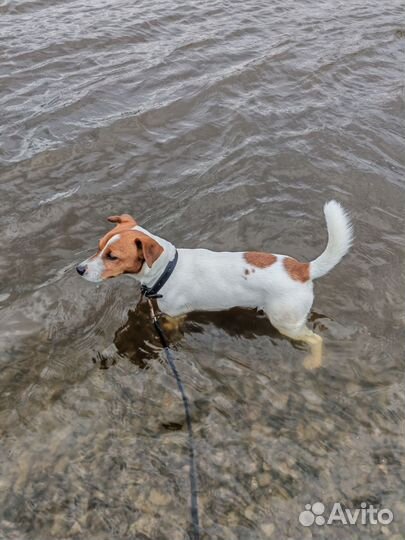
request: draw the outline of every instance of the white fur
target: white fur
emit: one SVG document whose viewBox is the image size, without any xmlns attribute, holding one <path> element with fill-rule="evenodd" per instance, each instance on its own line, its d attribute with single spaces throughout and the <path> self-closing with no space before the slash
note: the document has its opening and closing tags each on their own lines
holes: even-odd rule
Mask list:
<svg viewBox="0 0 405 540">
<path fill-rule="evenodd" d="M 102 281 L 101 276 L 104 270 L 103 262 L 102 261 L 102 257 L 106 249 L 120 239 L 120 235 L 116 234 L 107 242 L 103 249 L 96 257 L 92 257 L 82 262 L 81 265 L 85 265 L 87 268 L 86 272 L 83 276 L 83 278 L 91 282 L 98 282 Z"/>
<path fill-rule="evenodd" d="M 349 250 L 353 240 L 353 233 L 351 224 L 348 216 L 344 209 L 338 202 L 332 200 L 325 204 L 324 209 L 328 232 L 328 241 L 326 249 L 318 258 L 311 262 L 311 278 L 314 279 L 321 277 L 330 271 L 342 258 Z"/>
</svg>

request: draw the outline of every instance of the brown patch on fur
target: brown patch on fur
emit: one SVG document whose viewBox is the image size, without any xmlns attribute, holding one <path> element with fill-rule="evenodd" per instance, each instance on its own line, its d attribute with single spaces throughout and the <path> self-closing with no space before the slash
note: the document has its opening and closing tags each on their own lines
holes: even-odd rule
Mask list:
<svg viewBox="0 0 405 540">
<path fill-rule="evenodd" d="M 309 263 L 301 263 L 294 259 L 287 256 L 283 261 L 284 267 L 291 278 L 297 281 L 304 283 L 310 279 L 310 267 Z"/>
<path fill-rule="evenodd" d="M 125 230 L 116 234 L 120 234 L 120 238 L 104 251 L 102 259 L 104 267 L 104 270 L 101 276 L 104 279 L 112 278 L 125 273 L 139 273 L 145 261 L 150 268 L 163 251 L 163 247 L 159 243 L 149 236 L 139 231 Z M 117 257 L 111 261 L 110 256 Z"/>
<path fill-rule="evenodd" d="M 122 214 L 121 216 L 111 216 L 106 219 L 113 223 L 117 224 L 114 228 L 106 233 L 99 242 L 99 249 L 100 251 L 104 248 L 107 243 L 114 235 L 119 234 L 124 231 L 129 230 L 137 225 L 137 222 L 130 215 L 126 214 Z"/>
<path fill-rule="evenodd" d="M 245 275 L 249 275 L 250 273 L 249 269 L 246 268 L 244 272 Z"/>
<path fill-rule="evenodd" d="M 123 224 L 125 223 L 131 226 L 136 226 L 137 224 L 136 220 L 131 216 L 128 214 L 124 214 L 120 215 L 117 215 L 108 217 L 107 220 L 110 222 L 114 223 Z"/>
<path fill-rule="evenodd" d="M 250 264 L 259 268 L 267 268 L 273 264 L 277 261 L 277 257 L 271 253 L 259 252 L 245 252 L 244 255 L 245 260 Z"/>
<path fill-rule="evenodd" d="M 140 232 L 136 232 L 137 237 L 136 240 L 136 244 L 140 252 L 140 256 L 143 257 L 149 267 L 151 268 L 153 264 L 159 257 L 163 251 L 163 247 L 155 240 L 149 236 Z"/>
</svg>

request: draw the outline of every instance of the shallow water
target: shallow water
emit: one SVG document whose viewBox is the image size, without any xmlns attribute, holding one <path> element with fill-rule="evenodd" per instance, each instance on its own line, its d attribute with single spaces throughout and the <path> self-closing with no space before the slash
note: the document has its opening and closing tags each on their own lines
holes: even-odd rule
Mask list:
<svg viewBox="0 0 405 540">
<path fill-rule="evenodd" d="M 191 400 L 200 474 L 200 508 L 204 539 L 404 539 L 405 526 L 404 268 L 405 256 L 404 70 L 405 34 L 403 3 L 351 0 L 247 2 L 138 2 L 7 0 L 0 3 L 1 200 L 0 377 L 0 538 L 24 540 L 75 539 L 186 539 L 189 525 L 186 435 L 182 405 L 143 306 L 134 311 L 140 292 L 127 277 L 98 286 L 78 279 L 73 266 L 94 250 L 111 214 L 131 212 L 142 225 L 180 246 L 231 250 L 252 249 L 267 250 L 309 261 L 320 253 L 326 238 L 321 206 L 327 199 L 338 198 L 351 213 L 357 238 L 349 257 L 318 283 L 310 325 L 325 338 L 324 367 L 314 372 L 303 368 L 304 349 L 277 334 L 264 317 L 245 310 L 189 316 L 181 335 L 173 336 L 178 365 Z M 395 513 L 391 525 L 302 526 L 297 519 L 305 504 L 317 501 L 358 509 L 362 500 Z"/>
</svg>

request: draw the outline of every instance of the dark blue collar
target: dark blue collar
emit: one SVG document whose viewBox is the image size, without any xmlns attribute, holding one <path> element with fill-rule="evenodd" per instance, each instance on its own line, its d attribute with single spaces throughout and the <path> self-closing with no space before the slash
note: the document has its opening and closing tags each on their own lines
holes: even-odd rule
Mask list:
<svg viewBox="0 0 405 540">
<path fill-rule="evenodd" d="M 141 293 L 147 298 L 160 298 L 163 296 L 158 294 L 160 290 L 166 283 L 170 277 L 174 270 L 177 264 L 178 258 L 178 253 L 176 249 L 174 258 L 168 263 L 160 277 L 152 287 L 148 287 L 145 285 L 141 285 Z"/>
</svg>

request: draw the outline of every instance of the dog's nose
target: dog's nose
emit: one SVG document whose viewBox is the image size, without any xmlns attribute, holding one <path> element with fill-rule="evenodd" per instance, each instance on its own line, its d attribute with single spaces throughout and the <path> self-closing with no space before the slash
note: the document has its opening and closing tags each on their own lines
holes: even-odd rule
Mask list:
<svg viewBox="0 0 405 540">
<path fill-rule="evenodd" d="M 87 265 L 78 265 L 76 268 L 77 272 L 82 276 L 83 276 L 87 269 Z"/>
</svg>

